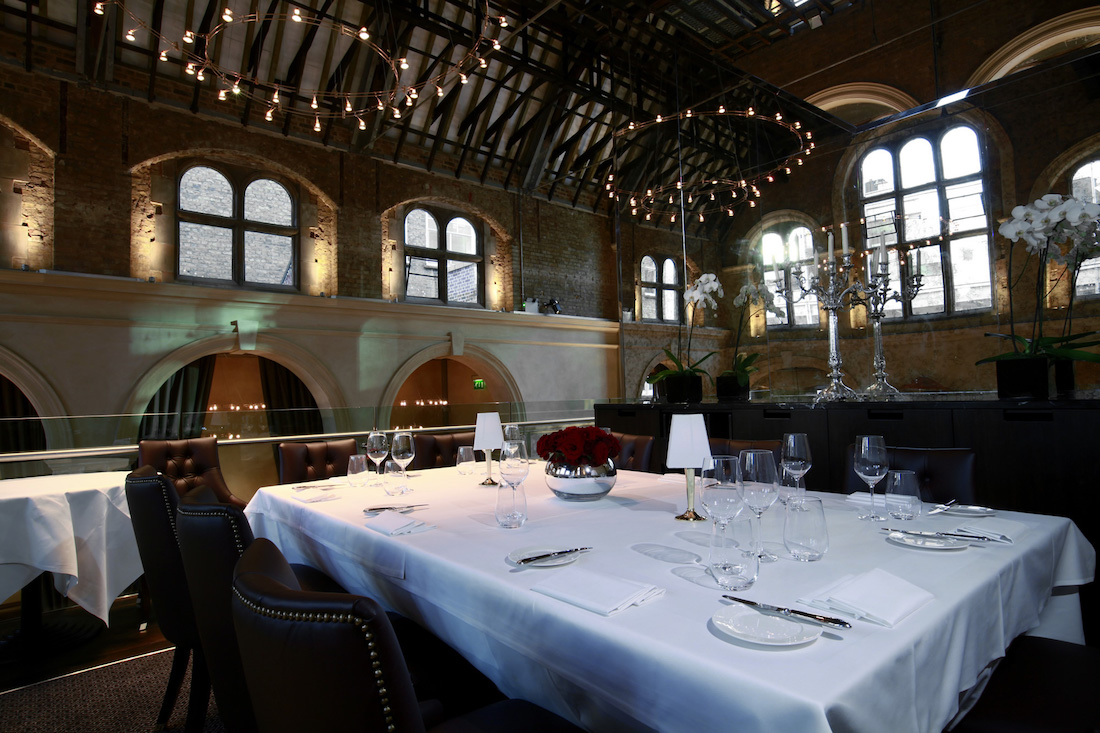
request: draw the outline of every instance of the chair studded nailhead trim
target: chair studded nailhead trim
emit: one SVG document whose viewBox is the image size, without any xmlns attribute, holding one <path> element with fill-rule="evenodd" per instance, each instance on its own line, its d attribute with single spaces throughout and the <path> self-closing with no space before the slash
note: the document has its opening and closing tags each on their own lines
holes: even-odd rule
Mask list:
<svg viewBox="0 0 1100 733">
<path fill-rule="evenodd" d="M 268 608 L 245 598 L 235 586 L 234 594 L 250 610 L 260 615 L 279 619 L 304 622 L 325 622 L 348 623 L 354 625 L 363 633 L 367 645 L 380 702 L 386 723 L 386 731 L 397 731 L 393 716 L 381 662 L 375 647 L 374 635 L 365 619 L 349 614 L 309 613 L 287 611 Z"/>
<path fill-rule="evenodd" d="M 178 546 L 178 533 L 175 520 L 175 515 L 163 482 L 153 478 L 138 478 L 136 479 L 130 479 L 131 484 L 140 486 L 151 485 L 158 489 L 165 504 L 166 513 L 174 536 Z M 163 474 L 158 474 L 158 476 L 163 476 Z M 170 490 L 175 490 L 173 486 Z"/>
<path fill-rule="evenodd" d="M 217 516 L 226 520 L 230 525 L 233 532 L 234 539 L 234 543 L 239 554 L 243 554 L 245 548 L 236 516 L 220 508 L 209 508 L 205 511 L 201 512 L 197 512 L 191 511 L 189 507 L 181 504 L 178 509 L 180 513 L 190 517 Z"/>
</svg>

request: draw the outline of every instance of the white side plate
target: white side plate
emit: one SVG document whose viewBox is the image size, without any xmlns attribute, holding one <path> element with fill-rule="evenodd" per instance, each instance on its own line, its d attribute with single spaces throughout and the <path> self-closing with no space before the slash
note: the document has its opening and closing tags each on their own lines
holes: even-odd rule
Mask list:
<svg viewBox="0 0 1100 733">
<path fill-rule="evenodd" d="M 737 604 L 720 608 L 712 617 L 712 621 L 717 629 L 724 634 L 741 641 L 770 646 L 790 646 L 810 643 L 822 635 L 823 628 L 815 624 L 803 624 L 784 617 L 763 613 L 741 604 Z"/>
<path fill-rule="evenodd" d="M 996 510 L 986 507 L 971 505 L 952 505 L 946 509 L 943 513 L 951 515 L 973 517 L 982 517 L 993 516 L 996 514 Z"/>
<path fill-rule="evenodd" d="M 567 548 L 557 547 L 535 546 L 517 549 L 509 554 L 506 559 L 509 563 L 518 567 L 530 568 L 537 567 L 553 567 L 573 563 L 581 553 L 577 552 L 562 555 L 520 565 L 520 561 L 527 558 L 550 553 Z"/>
<path fill-rule="evenodd" d="M 887 541 L 902 546 L 930 550 L 960 550 L 969 547 L 970 542 L 966 540 L 946 537 L 928 537 L 908 535 L 897 532 L 891 532 L 886 537 Z"/>
</svg>

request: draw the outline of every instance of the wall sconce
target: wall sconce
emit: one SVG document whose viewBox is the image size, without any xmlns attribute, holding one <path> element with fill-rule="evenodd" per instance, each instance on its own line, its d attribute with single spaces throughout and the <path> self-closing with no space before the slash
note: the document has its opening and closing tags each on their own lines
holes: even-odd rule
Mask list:
<svg viewBox="0 0 1100 733">
<path fill-rule="evenodd" d="M 540 310 L 543 312 L 551 312 L 555 314 L 561 314 L 561 309 L 556 299 L 552 298 L 540 305 Z"/>
</svg>

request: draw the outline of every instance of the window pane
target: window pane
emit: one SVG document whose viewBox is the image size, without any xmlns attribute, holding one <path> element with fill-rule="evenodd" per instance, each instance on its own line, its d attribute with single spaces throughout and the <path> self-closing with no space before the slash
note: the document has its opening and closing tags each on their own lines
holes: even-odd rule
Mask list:
<svg viewBox="0 0 1100 733">
<path fill-rule="evenodd" d="M 887 250 L 888 264 L 889 284 L 893 292 L 897 292 L 900 279 L 899 257 L 896 250 Z M 884 313 L 886 318 L 899 318 L 903 316 L 903 308 L 901 303 L 895 299 L 891 299 L 884 305 Z M 874 262 L 878 257 L 867 257 L 867 263 L 868 273 L 872 271 Z"/>
<path fill-rule="evenodd" d="M 1080 269 L 1076 285 L 1076 295 L 1081 296 L 1094 296 L 1100 293 L 1100 259 L 1094 258 L 1083 263 Z"/>
<path fill-rule="evenodd" d="M 946 187 L 946 193 L 951 233 L 987 228 L 987 221 L 982 193 L 983 185 L 981 179 L 970 182 Z"/>
<path fill-rule="evenodd" d="M 206 167 L 195 167 L 186 171 L 180 179 L 179 206 L 181 210 L 226 217 L 233 217 L 233 191 L 229 182 L 219 171 Z"/>
<path fill-rule="evenodd" d="M 904 232 L 904 242 L 937 237 L 940 233 L 940 221 L 939 198 L 936 189 L 927 190 L 907 195 L 903 198 Z"/>
<path fill-rule="evenodd" d="M 812 294 L 806 294 L 793 304 L 794 318 L 795 325 L 819 325 L 820 321 L 820 315 L 817 298 Z"/>
<path fill-rule="evenodd" d="M 642 288 L 641 292 L 642 302 L 642 319 L 653 320 L 658 318 L 657 309 L 657 290 L 654 288 Z"/>
<path fill-rule="evenodd" d="M 183 276 L 227 280 L 233 280 L 232 252 L 232 230 L 224 228 L 185 222 L 179 222 L 179 275 Z"/>
<path fill-rule="evenodd" d="M 785 277 L 785 270 L 779 270 L 777 278 L 769 268 L 764 273 L 764 285 L 773 293 L 776 305 L 782 310 L 783 316 L 778 316 L 770 311 L 766 311 L 766 324 L 770 326 L 783 325 L 787 325 L 787 302 L 785 298 L 778 294 L 777 282 L 781 279 Z"/>
<path fill-rule="evenodd" d="M 941 141 L 941 154 L 943 162 L 944 178 L 948 179 L 978 173 L 982 170 L 981 159 L 976 133 L 970 127 L 955 127 L 946 134 Z"/>
<path fill-rule="evenodd" d="M 293 241 L 292 237 L 249 231 L 245 231 L 244 250 L 245 281 L 253 283 L 289 285 L 294 285 L 293 258 Z"/>
<path fill-rule="evenodd" d="M 880 149 L 871 152 L 864 158 L 861 168 L 861 182 L 862 196 L 867 197 L 894 191 L 894 183 L 893 160 L 891 155 L 888 151 Z"/>
<path fill-rule="evenodd" d="M 465 218 L 454 218 L 447 224 L 447 247 L 449 251 L 467 254 L 477 254 L 477 242 L 474 227 Z"/>
<path fill-rule="evenodd" d="M 787 259 L 787 254 L 785 245 L 781 236 L 773 232 L 763 234 L 761 245 L 763 263 L 766 267 L 774 263 L 784 263 Z"/>
<path fill-rule="evenodd" d="M 1100 203 L 1100 161 L 1093 161 L 1077 170 L 1072 180 L 1072 195 L 1080 200 L 1096 203 Z"/>
<path fill-rule="evenodd" d="M 662 281 L 665 284 L 674 285 L 679 283 L 676 260 L 670 259 L 666 259 L 663 264 Z"/>
<path fill-rule="evenodd" d="M 414 209 L 405 217 L 405 244 L 409 246 L 438 249 L 439 245 L 438 229 L 435 219 L 426 211 L 422 209 Z"/>
<path fill-rule="evenodd" d="M 662 289 L 662 309 L 661 316 L 662 320 L 670 322 L 679 322 L 680 317 L 679 304 L 681 297 L 679 291 L 671 289 Z"/>
<path fill-rule="evenodd" d="M 920 269 L 923 276 L 921 288 L 912 301 L 911 306 L 913 314 L 936 314 L 945 312 L 944 287 L 940 250 L 938 245 L 920 247 Z M 896 256 L 892 252 L 890 257 Z"/>
<path fill-rule="evenodd" d="M 434 259 L 406 256 L 406 295 L 410 297 L 431 298 L 435 299 L 439 298 L 438 276 L 438 262 Z"/>
<path fill-rule="evenodd" d="M 646 256 L 642 258 L 640 269 L 641 281 L 648 283 L 653 283 L 657 282 L 657 271 L 655 263 L 651 257 Z"/>
<path fill-rule="evenodd" d="M 447 296 L 449 302 L 468 303 L 478 303 L 479 285 L 478 264 L 452 260 L 447 262 Z"/>
<path fill-rule="evenodd" d="M 261 179 L 253 182 L 246 187 L 244 204 L 245 208 L 244 215 L 246 220 L 278 225 L 293 226 L 293 206 L 290 194 L 281 184 L 271 180 Z"/>
<path fill-rule="evenodd" d="M 954 290 L 955 310 L 959 311 L 992 308 L 992 295 L 988 237 L 983 235 L 958 239 L 951 242 L 950 249 Z"/>
<path fill-rule="evenodd" d="M 906 189 L 935 181 L 934 163 L 931 143 L 925 138 L 916 138 L 905 144 L 899 153 L 902 187 Z"/>
<path fill-rule="evenodd" d="M 895 213 L 895 203 L 893 198 L 864 205 L 864 218 L 866 223 L 865 248 L 869 250 L 877 247 L 884 243 L 888 247 L 897 244 L 898 240 Z"/>
<path fill-rule="evenodd" d="M 792 258 L 802 261 L 812 260 L 814 256 L 813 241 L 813 236 L 810 230 L 805 227 L 798 227 L 790 235 L 790 250 Z"/>
</svg>

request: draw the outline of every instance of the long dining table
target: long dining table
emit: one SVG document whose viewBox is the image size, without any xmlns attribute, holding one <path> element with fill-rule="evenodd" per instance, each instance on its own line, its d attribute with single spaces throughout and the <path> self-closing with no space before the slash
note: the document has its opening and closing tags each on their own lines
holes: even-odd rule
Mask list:
<svg viewBox="0 0 1100 733">
<path fill-rule="evenodd" d="M 595 502 L 569 502 L 553 496 L 537 461 L 525 483 L 529 518 L 520 529 L 502 529 L 493 518 L 498 489 L 479 485 L 484 475 L 460 475 L 455 468 L 428 469 L 410 478 L 411 494 L 389 497 L 376 487 L 356 488 L 339 482 L 262 488 L 245 510 L 257 535 L 272 539 L 292 561 L 319 566 L 352 592 L 370 596 L 430 628 L 493 680 L 507 696 L 529 699 L 593 731 L 797 731 L 940 732 L 960 713 L 1014 638 L 1036 627 L 1054 589 L 1092 582 L 1096 552 L 1070 519 L 999 511 L 997 517 L 1015 523 L 1013 542 L 976 544 L 952 551 L 933 551 L 887 541 L 881 524 L 858 521 L 859 508 L 841 494 L 822 494 L 831 546 L 819 562 L 798 562 L 782 556 L 783 507 L 777 503 L 763 515 L 762 534 L 766 548 L 780 551 L 779 561 L 762 564 L 757 582 L 738 597 L 813 611 L 798 600 L 835 579 L 880 569 L 928 592 L 935 598 L 892 627 L 854 619 L 850 631 L 827 630 L 809 643 L 770 647 L 730 636 L 712 618 L 729 604 L 705 567 L 710 539 L 710 523 L 676 521 L 685 504 L 684 478 L 620 470 L 611 494 Z M 573 568 L 663 588 L 663 596 L 607 617 L 531 589 Z M 365 507 L 396 504 L 427 504 L 406 515 L 423 521 L 427 531 L 393 536 L 372 529 Z M 592 547 L 569 564 L 551 567 L 519 567 L 507 559 L 515 550 Z M 933 530 L 952 530 L 974 521 L 939 513 L 906 524 Z"/>
</svg>

